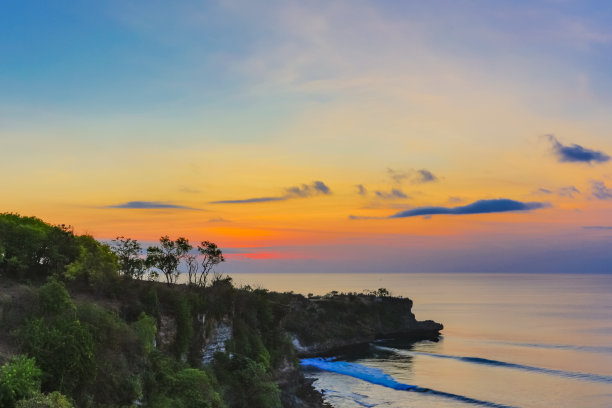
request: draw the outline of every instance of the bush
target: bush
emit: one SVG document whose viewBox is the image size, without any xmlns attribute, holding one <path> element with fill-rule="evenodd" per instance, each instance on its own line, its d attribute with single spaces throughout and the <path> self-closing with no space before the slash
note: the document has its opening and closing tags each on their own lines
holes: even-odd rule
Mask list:
<svg viewBox="0 0 612 408">
<path fill-rule="evenodd" d="M 0 368 L 0 406 L 9 408 L 14 406 L 16 401 L 29 397 L 40 391 L 40 384 L 41 370 L 37 367 L 34 359 L 23 355 L 12 357 L 12 359 Z"/>
<path fill-rule="evenodd" d="M 67 397 L 56 391 L 49 394 L 44 394 L 38 393 L 31 398 L 24 400 L 18 401 L 15 408 L 72 408 L 74 407 Z"/>
<path fill-rule="evenodd" d="M 62 392 L 71 393 L 82 387 L 92 379 L 95 373 L 93 338 L 87 329 L 77 320 L 68 316 L 62 316 L 46 322 L 43 318 L 30 319 L 23 328 L 20 335 L 25 351 L 35 357 L 43 371 L 42 385 L 44 390 L 58 390 Z"/>
<path fill-rule="evenodd" d="M 55 315 L 65 312 L 75 312 L 75 306 L 68 292 L 63 284 L 54 279 L 50 279 L 47 283 L 39 288 L 38 292 L 40 304 L 40 309 L 41 313 L 48 316 Z"/>
<path fill-rule="evenodd" d="M 151 352 L 154 348 L 156 343 L 156 335 L 157 331 L 156 320 L 152 317 L 142 312 L 139 318 L 136 322 L 132 323 L 132 328 L 139 338 L 147 352 Z"/>
<path fill-rule="evenodd" d="M 77 259 L 68 265 L 64 274 L 69 280 L 82 280 L 98 290 L 104 290 L 108 291 L 117 286 L 119 280 L 117 256 L 112 251 L 108 245 L 99 242 L 89 235 L 76 236 L 76 241 L 79 246 L 79 255 Z"/>
</svg>

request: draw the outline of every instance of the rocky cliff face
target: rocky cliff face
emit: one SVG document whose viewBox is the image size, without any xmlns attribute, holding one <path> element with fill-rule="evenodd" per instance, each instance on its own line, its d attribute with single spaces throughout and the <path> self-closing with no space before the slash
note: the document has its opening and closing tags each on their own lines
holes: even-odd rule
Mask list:
<svg viewBox="0 0 612 408">
<path fill-rule="evenodd" d="M 368 343 L 380 338 L 395 338 L 436 339 L 443 328 L 442 324 L 431 321 L 417 321 L 411 310 L 413 302 L 409 299 L 360 295 L 338 295 L 336 296 L 310 299 L 296 298 L 292 304 L 285 323 L 286 329 L 292 335 L 294 347 L 300 356 L 326 355 L 340 348 Z"/>
<path fill-rule="evenodd" d="M 202 364 L 210 364 L 213 360 L 215 352 L 225 352 L 226 350 L 225 345 L 226 341 L 230 340 L 232 336 L 232 329 L 231 322 L 229 319 L 225 319 L 217 324 L 213 325 L 209 335 L 204 338 L 202 352 Z"/>
</svg>

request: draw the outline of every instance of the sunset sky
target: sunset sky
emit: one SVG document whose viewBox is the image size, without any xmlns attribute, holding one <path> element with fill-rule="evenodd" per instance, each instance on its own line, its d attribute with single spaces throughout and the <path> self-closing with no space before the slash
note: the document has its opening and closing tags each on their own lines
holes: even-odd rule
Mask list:
<svg viewBox="0 0 612 408">
<path fill-rule="evenodd" d="M 214 241 L 229 255 L 226 272 L 612 272 L 612 2 L 572 0 L 510 1 L 190 1 L 5 1 L 0 2 L 0 211 L 37 216 L 50 223 L 66 223 L 103 241 L 123 234 L 149 243 L 164 235 Z"/>
</svg>

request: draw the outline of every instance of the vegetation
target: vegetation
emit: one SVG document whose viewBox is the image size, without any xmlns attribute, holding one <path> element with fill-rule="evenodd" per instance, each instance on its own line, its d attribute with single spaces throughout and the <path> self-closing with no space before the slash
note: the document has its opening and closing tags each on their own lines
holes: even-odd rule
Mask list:
<svg viewBox="0 0 612 408">
<path fill-rule="evenodd" d="M 95 408 L 143 406 L 148 407 L 281 407 L 285 393 L 277 385 L 281 368 L 298 366 L 290 341 L 280 325 L 283 314 L 264 291 L 243 290 L 233 287 L 231 278 L 213 272 L 214 267 L 225 260 L 216 244 L 206 240 L 197 246 L 197 255 L 188 252 L 194 249 L 186 238 L 171 239 L 163 235 L 158 246 L 148 247 L 144 255 L 140 243 L 130 238 L 118 237 L 108 245 L 86 235 L 76 235 L 70 227 L 49 225 L 34 217 L 22 217 L 16 214 L 0 214 L 0 280 L 14 291 L 13 296 L 0 296 L 0 344 L 21 353 L 9 360 L 0 368 L 0 407 L 72 407 Z M 202 365 L 202 350 L 218 323 L 225 319 L 232 320 L 233 335 L 226 345 L 226 352 L 218 352 L 210 365 Z M 182 263 L 190 274 L 189 285 L 176 285 Z M 146 281 L 144 277 L 154 278 L 161 273 L 167 285 Z"/>
<path fill-rule="evenodd" d="M 146 408 L 191 407 L 231 408 L 323 407 L 322 398 L 302 376 L 289 332 L 305 342 L 320 343 L 325 339 L 365 339 L 386 328 L 399 331 L 410 317 L 411 300 L 392 298 L 384 287 L 364 294 L 331 292 L 323 297 L 270 292 L 260 289 L 234 287 L 231 278 L 215 272 L 214 267 L 225 261 L 221 249 L 209 241 L 203 241 L 195 248 L 183 237 L 174 240 L 162 235 L 158 246 L 147 247 L 145 255 L 139 242 L 130 238 L 118 237 L 108 245 L 88 235 L 76 235 L 70 227 L 49 225 L 36 218 L 0 213 L 0 285 L 9 291 L 0 295 L 0 364 L 0 407 L 106 408 L 142 406 Z M 203 358 L 223 325 L 231 328 L 231 335 L 220 339 L 224 347 L 211 349 L 214 354 L 204 365 Z M 188 285 L 176 285 L 181 267 L 188 273 Z M 160 273 L 164 276 L 165 284 L 155 280 Z"/>
</svg>

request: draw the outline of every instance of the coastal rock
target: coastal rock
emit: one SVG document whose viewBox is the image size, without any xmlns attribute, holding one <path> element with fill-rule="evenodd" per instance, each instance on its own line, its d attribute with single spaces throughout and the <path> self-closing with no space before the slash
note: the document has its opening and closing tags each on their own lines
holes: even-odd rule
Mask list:
<svg viewBox="0 0 612 408">
<path fill-rule="evenodd" d="M 377 339 L 386 338 L 437 339 L 443 325 L 430 320 L 418 322 L 411 310 L 413 302 L 408 298 L 380 297 L 369 295 L 338 295 L 309 299 L 296 297 L 286 320 L 285 326 L 292 338 L 294 347 L 300 356 L 318 356 L 331 353 L 335 350 L 369 343 Z"/>
</svg>

